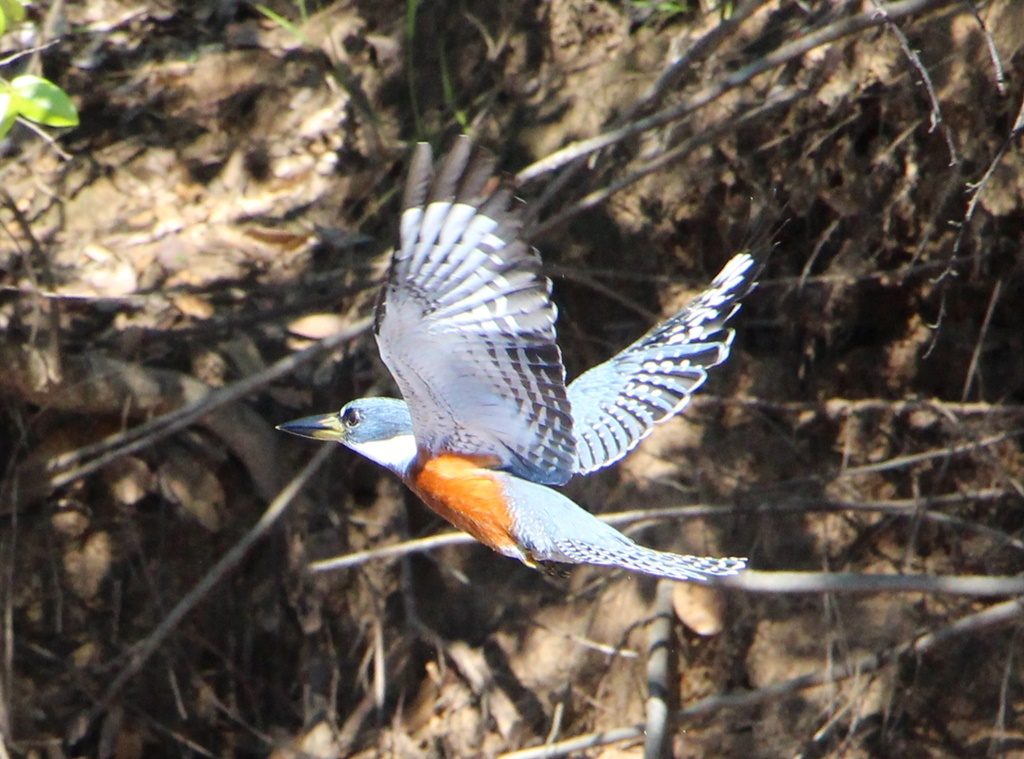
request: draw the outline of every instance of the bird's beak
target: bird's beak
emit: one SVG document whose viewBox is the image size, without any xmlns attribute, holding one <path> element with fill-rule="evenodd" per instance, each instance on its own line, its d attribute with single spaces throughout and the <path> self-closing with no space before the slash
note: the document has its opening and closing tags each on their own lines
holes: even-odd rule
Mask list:
<svg viewBox="0 0 1024 759">
<path fill-rule="evenodd" d="M 322 441 L 338 442 L 343 436 L 343 429 L 337 413 L 329 414 L 308 416 L 278 425 L 276 429 L 300 436 Z"/>
</svg>

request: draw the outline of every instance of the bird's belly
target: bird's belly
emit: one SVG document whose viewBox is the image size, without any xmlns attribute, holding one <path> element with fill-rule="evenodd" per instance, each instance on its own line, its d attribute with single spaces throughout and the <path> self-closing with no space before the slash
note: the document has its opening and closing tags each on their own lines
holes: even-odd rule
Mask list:
<svg viewBox="0 0 1024 759">
<path fill-rule="evenodd" d="M 495 462 L 454 454 L 443 454 L 423 460 L 414 468 L 409 481 L 414 492 L 434 511 L 453 525 L 494 550 L 509 556 L 519 558 L 521 554 L 512 535 L 513 526 L 506 495 L 497 473 L 485 467 Z"/>
</svg>

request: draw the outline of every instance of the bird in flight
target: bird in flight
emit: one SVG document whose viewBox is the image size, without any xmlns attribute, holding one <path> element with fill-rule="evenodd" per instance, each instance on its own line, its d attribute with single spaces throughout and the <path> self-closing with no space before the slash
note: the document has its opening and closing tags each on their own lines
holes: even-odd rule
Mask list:
<svg viewBox="0 0 1024 759">
<path fill-rule="evenodd" d="M 432 510 L 491 549 L 533 567 L 566 564 L 604 565 L 676 580 L 699 581 L 736 574 L 746 566 L 746 558 L 680 555 L 643 547 L 551 487 L 610 465 L 625 456 L 660 423 L 680 412 L 707 377 L 707 370 L 727 360 L 735 333 L 724 325 L 739 310 L 738 300 L 752 289 L 757 261 L 745 252 L 732 258 L 702 295 L 615 356 L 568 383 L 555 333 L 556 311 L 538 253 L 520 238 L 521 209 L 508 185 L 492 180 L 495 159 L 461 136 L 435 170 L 430 146 L 422 142 L 415 149 L 403 197 L 399 247 L 393 252 L 389 272 L 376 307 L 374 331 L 380 354 L 405 400 L 372 397 L 350 401 L 339 412 L 302 418 L 278 426 L 283 431 L 318 440 L 339 442 L 393 472 Z"/>
</svg>

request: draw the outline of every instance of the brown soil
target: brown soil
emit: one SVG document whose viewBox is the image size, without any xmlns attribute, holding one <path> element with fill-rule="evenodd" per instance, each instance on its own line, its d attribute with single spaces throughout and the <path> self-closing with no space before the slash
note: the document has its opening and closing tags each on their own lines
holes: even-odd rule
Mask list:
<svg viewBox="0 0 1024 759">
<path fill-rule="evenodd" d="M 76 99 L 83 123 L 51 145 L 19 126 L 4 147 L 0 279 L 2 437 L 0 503 L 0 756 L 484 756 L 643 724 L 656 610 L 674 607 L 668 701 L 683 710 L 708 697 L 754 691 L 817 672 L 825 684 L 679 719 L 667 750 L 684 757 L 1024 756 L 1024 666 L 1019 625 L 983 626 L 847 678 L 844 669 L 1006 600 L 949 594 L 707 594 L 684 587 L 659 596 L 654 580 L 587 568 L 556 578 L 466 545 L 314 575 L 309 562 L 445 529 L 393 480 L 339 448 L 276 525 L 184 618 L 127 680 L 111 685 L 174 607 L 249 528 L 317 448 L 274 432 L 273 425 L 369 393 L 394 392 L 366 332 L 243 398 L 86 473 L 52 481 L 57 457 L 147 422 L 259 371 L 368 314 L 390 241 L 409 141 L 426 137 L 440 148 L 466 123 L 512 173 L 573 141 L 591 138 L 734 82 L 706 105 L 520 188 L 538 213 L 533 236 L 555 281 L 561 340 L 571 375 L 603 359 L 695 294 L 738 247 L 768 236 L 778 244 L 737 321 L 736 350 L 684 417 L 664 426 L 621 466 L 571 485 L 571 495 L 597 513 L 708 502 L 711 516 L 645 522 L 637 537 L 665 549 L 748 555 L 756 569 L 940 575 L 1013 575 L 1024 571 L 1024 320 L 1024 150 L 1024 4 L 992 0 L 975 17 L 965 3 L 939 0 L 886 26 L 874 2 L 730 2 L 731 12 L 758 11 L 734 24 L 720 10 L 654 2 L 425 2 L 412 22 L 405 2 L 310 3 L 308 22 L 285 0 L 268 3 L 299 35 L 239 2 L 36 4 L 35 26 L 64 35 L 42 53 L 43 71 Z M 834 22 L 861 14 L 875 23 L 746 77 L 747 68 Z M 678 145 L 678 159 L 581 212 L 575 204 Z M 642 756 L 644 736 L 637 730 L 605 745 L 562 750 L 575 756 Z M 674 58 L 695 55 L 664 94 L 647 95 Z"/>
</svg>

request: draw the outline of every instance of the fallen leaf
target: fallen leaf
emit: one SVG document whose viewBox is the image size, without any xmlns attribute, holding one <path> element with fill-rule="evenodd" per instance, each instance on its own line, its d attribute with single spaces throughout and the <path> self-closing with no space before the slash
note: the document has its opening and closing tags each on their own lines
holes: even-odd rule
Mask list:
<svg viewBox="0 0 1024 759">
<path fill-rule="evenodd" d="M 171 448 L 166 459 L 159 467 L 157 476 L 161 491 L 167 499 L 179 505 L 209 531 L 218 532 L 222 525 L 222 514 L 225 501 L 225 493 L 218 479 L 203 463 L 199 458 L 181 448 Z"/>
<path fill-rule="evenodd" d="M 294 335 L 309 339 L 321 339 L 342 331 L 348 324 L 347 320 L 339 315 L 330 313 L 319 313 L 305 316 L 295 320 L 288 324 L 288 330 Z"/>
<path fill-rule="evenodd" d="M 89 537 L 80 549 L 72 549 L 65 553 L 63 563 L 72 591 L 82 600 L 89 600 L 95 597 L 99 591 L 102 582 L 109 572 L 112 562 L 112 543 L 108 532 L 100 531 Z"/>
<path fill-rule="evenodd" d="M 678 618 L 692 631 L 703 636 L 714 636 L 721 632 L 724 626 L 725 602 L 721 593 L 715 589 L 691 583 L 675 583 L 673 591 L 673 607 Z"/>
<path fill-rule="evenodd" d="M 147 464 L 137 457 L 126 456 L 116 460 L 104 468 L 102 476 L 106 483 L 114 500 L 121 506 L 133 506 L 145 497 L 153 488 L 153 475 Z"/>
<path fill-rule="evenodd" d="M 205 320 L 211 318 L 214 314 L 214 308 L 207 300 L 189 293 L 182 293 L 172 297 L 171 301 L 174 307 L 184 315 L 199 320 Z"/>
<path fill-rule="evenodd" d="M 57 289 L 61 294 L 76 296 L 120 297 L 134 293 L 138 290 L 138 278 L 132 265 L 127 261 L 122 259 L 103 246 L 92 244 L 85 247 L 82 252 L 87 261 L 81 267 L 80 280 Z"/>
</svg>

